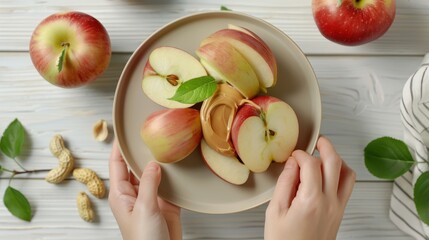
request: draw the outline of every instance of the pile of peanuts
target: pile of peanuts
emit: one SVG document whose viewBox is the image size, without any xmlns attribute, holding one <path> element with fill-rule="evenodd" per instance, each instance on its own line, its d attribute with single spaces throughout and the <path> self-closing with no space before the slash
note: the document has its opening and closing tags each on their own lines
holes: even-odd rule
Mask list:
<svg viewBox="0 0 429 240">
<path fill-rule="evenodd" d="M 73 175 L 74 179 L 86 185 L 89 192 L 94 196 L 100 199 L 105 196 L 106 190 L 104 183 L 97 175 L 94 171 L 88 168 L 75 168 L 75 161 L 69 149 L 65 148 L 63 136 L 57 134 L 52 139 L 49 146 L 51 153 L 60 160 L 58 166 L 49 171 L 45 179 L 48 183 L 56 184 L 60 183 L 71 174 Z M 94 211 L 88 195 L 84 192 L 79 192 L 77 198 L 77 207 L 80 217 L 87 222 L 92 222 L 94 219 Z"/>
</svg>

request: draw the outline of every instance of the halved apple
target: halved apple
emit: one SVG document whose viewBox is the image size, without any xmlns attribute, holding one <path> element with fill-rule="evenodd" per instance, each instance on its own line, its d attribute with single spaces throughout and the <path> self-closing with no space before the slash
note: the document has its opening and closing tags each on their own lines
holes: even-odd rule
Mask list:
<svg viewBox="0 0 429 240">
<path fill-rule="evenodd" d="M 225 81 L 234 86 L 245 98 L 251 98 L 257 95 L 260 88 L 258 79 L 253 69 L 246 59 L 229 43 L 225 41 L 214 41 L 199 47 L 196 53 L 200 59 L 201 62 L 209 74 L 219 81 Z"/>
<path fill-rule="evenodd" d="M 288 104 L 281 100 L 270 96 L 259 96 L 250 101 L 251 102 L 244 105 L 239 109 L 232 125 L 232 140 L 236 151 L 243 163 L 253 172 L 262 172 L 266 170 L 272 161 L 279 162 L 285 162 L 291 154 L 295 147 L 298 139 L 299 127 L 297 117 L 294 111 Z"/>
<path fill-rule="evenodd" d="M 223 155 L 219 153 L 213 149 L 206 143 L 203 138 L 200 143 L 202 156 L 208 166 L 217 176 L 226 181 L 233 184 L 239 185 L 244 184 L 247 180 L 249 176 L 250 172 L 248 168 L 243 164 L 235 157 L 231 157 Z"/>
<path fill-rule="evenodd" d="M 225 41 L 232 45 L 250 64 L 257 75 L 261 88 L 265 89 L 274 86 L 277 80 L 277 65 L 275 57 L 271 50 L 263 40 L 255 34 L 242 28 L 230 24 L 231 29 L 223 29 L 214 33 L 202 41 L 200 45 L 201 46 L 217 41 Z"/>
<path fill-rule="evenodd" d="M 182 83 L 194 78 L 207 75 L 207 74 L 204 68 L 198 60 L 188 53 L 180 49 L 172 47 L 160 47 L 153 50 L 150 54 L 144 69 L 142 85 L 143 92 L 153 101 L 164 107 L 171 108 L 184 108 L 192 106 L 192 104 L 185 104 L 168 99 L 174 96 L 175 92 Z"/>
</svg>

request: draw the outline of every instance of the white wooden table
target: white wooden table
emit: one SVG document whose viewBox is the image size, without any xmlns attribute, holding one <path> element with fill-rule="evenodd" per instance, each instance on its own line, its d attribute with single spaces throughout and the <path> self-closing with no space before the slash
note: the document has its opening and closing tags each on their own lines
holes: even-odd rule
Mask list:
<svg viewBox="0 0 429 240">
<path fill-rule="evenodd" d="M 77 160 L 77 166 L 93 168 L 108 183 L 108 160 L 112 142 L 100 143 L 92 139 L 92 125 L 99 119 L 105 119 L 112 125 L 112 106 L 115 87 L 124 65 L 136 47 L 154 31 L 170 21 L 188 14 L 208 10 L 219 10 L 221 3 L 236 11 L 244 12 L 268 21 L 289 35 L 302 49 L 308 57 L 319 80 L 323 104 L 322 133 L 332 139 L 341 155 L 356 172 L 358 181 L 342 222 L 338 239 L 411 239 L 395 227 L 388 218 L 388 214 L 392 182 L 379 180 L 370 175 L 364 166 L 363 149 L 370 140 L 382 136 L 402 137 L 402 126 L 400 121 L 399 108 L 402 87 L 409 76 L 417 69 L 424 54 L 429 51 L 429 2 L 425 0 L 398 0 L 396 20 L 389 31 L 379 40 L 359 47 L 346 47 L 335 44 L 325 39 L 319 32 L 313 20 L 310 0 L 271 0 L 259 1 L 241 0 L 220 2 L 213 0 L 148 0 L 144 1 L 132 0 L 65 0 L 49 1 L 27 0 L 10 1 L 0 0 L 0 133 L 15 118 L 19 118 L 26 128 L 28 139 L 20 160 L 26 168 L 52 168 L 58 163 L 51 155 L 47 146 L 51 138 L 56 133 L 62 134 Z M 29 40 L 33 30 L 42 19 L 53 13 L 67 10 L 75 10 L 89 13 L 101 21 L 110 34 L 113 50 L 110 68 L 95 82 L 85 87 L 76 89 L 63 89 L 52 86 L 41 78 L 31 63 L 28 51 Z M 121 238 L 118 228 L 109 208 L 107 199 L 93 201 L 98 218 L 95 223 L 86 223 L 79 218 L 75 204 L 77 192 L 85 189 L 83 185 L 71 180 L 59 185 L 52 185 L 44 181 L 44 174 L 17 176 L 11 184 L 27 196 L 33 208 L 34 217 L 30 223 L 19 220 L 11 215 L 0 201 L 0 239 L 87 240 Z M 226 215 L 207 215 L 184 210 L 182 215 L 184 239 L 263 239 L 264 215 L 266 204 L 254 209 L 239 213 Z M 0 165 L 10 168 L 17 168 L 13 161 L 0 154 Z M 9 183 L 7 173 L 0 176 L 0 197 Z"/>
</svg>

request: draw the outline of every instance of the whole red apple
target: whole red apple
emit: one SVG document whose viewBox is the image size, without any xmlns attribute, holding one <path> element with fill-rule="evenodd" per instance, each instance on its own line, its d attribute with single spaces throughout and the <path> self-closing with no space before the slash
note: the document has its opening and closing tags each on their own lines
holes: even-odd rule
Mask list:
<svg viewBox="0 0 429 240">
<path fill-rule="evenodd" d="M 105 71 L 109 64 L 111 56 L 111 48 L 109 36 L 106 30 L 98 20 L 87 14 L 79 12 L 65 12 L 51 15 L 46 18 L 37 26 L 32 35 L 29 48 L 31 59 L 35 67 L 44 79 L 55 85 L 68 88 L 80 86 L 90 82 L 94 80 Z"/>
<path fill-rule="evenodd" d="M 395 0 L 313 0 L 312 4 L 313 12 L 313 16 L 318 27 L 323 36 L 332 41 L 340 44 L 353 46 L 370 42 L 382 36 L 390 27 L 395 17 L 396 7 Z"/>
</svg>

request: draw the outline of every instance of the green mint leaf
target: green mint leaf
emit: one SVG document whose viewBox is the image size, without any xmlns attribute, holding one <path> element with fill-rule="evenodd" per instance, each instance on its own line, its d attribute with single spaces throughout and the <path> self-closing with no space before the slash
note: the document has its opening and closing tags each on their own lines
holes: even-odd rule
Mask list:
<svg viewBox="0 0 429 240">
<path fill-rule="evenodd" d="M 223 5 L 221 5 L 220 10 L 225 11 L 233 11 L 227 7 Z"/>
<path fill-rule="evenodd" d="M 15 120 L 11 122 L 4 132 L 2 137 L 0 141 L 0 149 L 4 154 L 13 159 L 21 154 L 21 151 L 23 143 L 25 139 L 25 130 L 24 128 L 18 119 L 15 119 Z"/>
<path fill-rule="evenodd" d="M 406 144 L 399 140 L 389 137 L 382 137 L 372 141 L 368 144 L 364 150 L 365 165 L 370 173 L 379 178 L 388 179 L 394 179 L 400 176 L 410 169 L 415 163 L 413 158 Z"/>
<path fill-rule="evenodd" d="M 203 101 L 213 95 L 217 88 L 217 84 L 214 78 L 210 76 L 204 76 L 195 78 L 182 83 L 176 91 L 175 95 L 168 99 L 187 104 L 194 104 Z"/>
<path fill-rule="evenodd" d="M 61 72 L 62 70 L 65 56 L 66 48 L 64 48 L 61 53 L 60 57 L 59 57 L 57 66 L 58 72 Z"/>
<path fill-rule="evenodd" d="M 4 204 L 11 214 L 12 214 L 18 218 L 27 221 L 31 221 L 32 216 L 32 212 L 31 207 L 26 197 L 19 191 L 9 186 L 8 186 L 4 194 L 3 200 Z"/>
<path fill-rule="evenodd" d="M 417 180 L 414 186 L 414 200 L 417 211 L 420 218 L 424 223 L 429 224 L 429 203 L 428 205 L 429 199 L 429 172 L 424 172 L 426 173 L 421 174 Z"/>
</svg>

